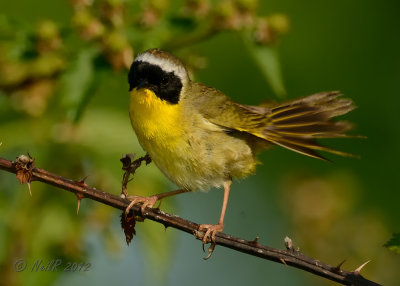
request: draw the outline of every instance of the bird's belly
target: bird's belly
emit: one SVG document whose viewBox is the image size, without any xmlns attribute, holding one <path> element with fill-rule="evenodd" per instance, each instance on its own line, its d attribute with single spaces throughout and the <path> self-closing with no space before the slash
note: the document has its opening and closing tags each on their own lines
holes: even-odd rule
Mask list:
<svg viewBox="0 0 400 286">
<path fill-rule="evenodd" d="M 213 187 L 221 187 L 226 180 L 230 178 L 239 178 L 244 177 L 254 172 L 256 163 L 252 149 L 242 140 L 231 137 L 223 133 L 207 132 L 202 132 L 202 134 L 192 134 L 188 136 L 184 134 L 178 138 L 171 138 L 165 142 L 170 142 L 167 144 L 154 140 L 143 140 L 138 136 L 140 142 L 142 146 L 149 154 L 157 166 L 171 181 L 175 183 L 178 187 L 193 191 L 197 190 L 206 191 Z"/>
<path fill-rule="evenodd" d="M 212 187 L 218 187 L 222 186 L 225 178 L 221 174 L 222 166 L 216 166 L 210 160 L 200 160 L 198 156 L 202 151 L 187 144 L 184 140 L 175 141 L 176 144 L 167 146 L 155 142 L 147 141 L 143 142 L 139 138 L 139 141 L 144 149 L 148 152 L 153 161 L 162 172 L 173 182 L 179 187 L 192 191 L 199 190 L 205 191 Z M 211 165 L 214 165 L 211 169 Z"/>
</svg>

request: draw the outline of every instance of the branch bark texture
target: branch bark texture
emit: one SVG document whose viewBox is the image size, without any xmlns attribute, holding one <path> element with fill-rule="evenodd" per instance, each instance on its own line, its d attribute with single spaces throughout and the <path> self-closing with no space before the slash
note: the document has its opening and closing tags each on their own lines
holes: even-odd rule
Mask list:
<svg viewBox="0 0 400 286">
<path fill-rule="evenodd" d="M 301 269 L 311 273 L 339 283 L 345 285 L 376 286 L 381 285 L 364 278 L 360 273 L 362 266 L 353 271 L 346 271 L 341 269 L 341 264 L 337 266 L 332 266 L 307 256 L 294 249 L 290 240 L 285 240 L 286 244 L 286 250 L 272 248 L 258 243 L 257 240 L 250 241 L 242 239 L 223 233 L 216 233 L 216 244 L 225 247 L 265 259 Z M 131 201 L 89 186 L 82 181 L 74 181 L 36 167 L 32 164 L 28 169 L 31 176 L 26 176 L 25 184 L 31 181 L 39 181 L 73 193 L 79 198 L 88 198 L 124 211 Z M 171 227 L 190 234 L 200 240 L 204 237 L 204 232 L 198 230 L 199 224 L 186 220 L 175 215 L 166 213 L 158 209 L 147 208 L 144 217 L 159 223 L 167 227 Z M 13 162 L 4 158 L 0 158 L 0 169 L 9 172 L 17 174 L 17 178 L 20 170 L 20 161 Z M 141 216 L 140 205 L 135 205 L 132 209 L 135 215 Z M 29 160 L 24 159 L 30 165 Z"/>
</svg>

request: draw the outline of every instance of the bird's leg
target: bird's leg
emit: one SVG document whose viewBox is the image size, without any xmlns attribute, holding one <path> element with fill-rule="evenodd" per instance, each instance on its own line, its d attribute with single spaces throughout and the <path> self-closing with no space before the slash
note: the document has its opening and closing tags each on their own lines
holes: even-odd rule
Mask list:
<svg viewBox="0 0 400 286">
<path fill-rule="evenodd" d="M 222 208 L 220 218 L 218 223 L 214 225 L 206 224 L 201 224 L 198 229 L 202 231 L 206 230 L 202 240 L 203 244 L 203 246 L 211 239 L 211 243 L 215 243 L 215 237 L 216 233 L 220 232 L 223 230 L 224 226 L 224 218 L 228 201 L 232 180 L 230 179 L 224 182 L 224 195 Z"/>
<path fill-rule="evenodd" d="M 127 208 L 125 210 L 125 215 L 129 215 L 128 214 L 133 206 L 138 203 L 143 203 L 141 207 L 141 210 L 142 216 L 145 212 L 145 208 L 147 207 L 152 208 L 156 202 L 164 198 L 186 192 L 188 192 L 189 191 L 184 189 L 180 189 L 174 191 L 163 193 L 147 197 L 138 196 L 132 195 L 134 196 L 128 196 L 127 199 L 131 201 Z"/>
</svg>

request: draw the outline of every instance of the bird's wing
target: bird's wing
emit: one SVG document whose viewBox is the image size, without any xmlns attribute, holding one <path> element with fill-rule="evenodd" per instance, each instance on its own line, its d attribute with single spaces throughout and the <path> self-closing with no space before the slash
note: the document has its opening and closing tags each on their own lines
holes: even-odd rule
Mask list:
<svg viewBox="0 0 400 286">
<path fill-rule="evenodd" d="M 221 92 L 216 89 L 208 87 L 199 83 L 194 83 L 192 88 L 193 104 L 192 108 L 194 108 L 206 119 L 212 123 L 228 129 L 231 129 L 248 132 L 261 127 L 261 125 L 266 125 L 268 119 L 267 115 L 270 109 L 265 107 L 249 106 L 238 103 L 232 100 Z"/>
<path fill-rule="evenodd" d="M 321 159 L 326 159 L 318 154 L 315 150 L 324 151 L 343 156 L 354 156 L 354 155 L 329 148 L 318 144 L 316 138 L 331 138 L 358 137 L 345 134 L 353 127 L 350 123 L 343 121 L 334 121 L 333 118 L 347 113 L 355 108 L 351 99 L 341 98 L 340 92 L 322 92 L 287 102 L 270 106 L 253 106 L 238 104 L 217 90 L 197 83 L 194 90 L 196 109 L 209 121 L 217 125 L 227 128 L 245 132 L 296 152 L 309 156 Z"/>
</svg>

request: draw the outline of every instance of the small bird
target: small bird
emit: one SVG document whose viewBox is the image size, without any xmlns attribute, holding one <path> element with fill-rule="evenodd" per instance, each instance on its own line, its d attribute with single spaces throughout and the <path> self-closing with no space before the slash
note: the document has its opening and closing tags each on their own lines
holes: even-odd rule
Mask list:
<svg viewBox="0 0 400 286">
<path fill-rule="evenodd" d="M 146 207 L 152 207 L 160 199 L 180 193 L 199 190 L 206 191 L 213 187 L 224 187 L 224 196 L 220 218 L 217 224 L 201 224 L 199 230 L 204 231 L 203 244 L 211 241 L 215 243 L 215 235 L 224 229 L 224 220 L 232 179 L 243 178 L 255 172 L 258 163 L 256 156 L 259 152 L 273 145 L 278 145 L 293 151 L 312 157 L 327 160 L 316 151 L 324 151 L 343 156 L 353 156 L 350 154 L 319 145 L 315 139 L 322 138 L 335 138 L 352 137 L 345 133 L 353 127 L 350 123 L 343 121 L 334 121 L 333 118 L 347 113 L 355 108 L 351 99 L 342 98 L 339 92 L 321 92 L 297 99 L 278 104 L 262 104 L 257 106 L 245 105 L 232 100 L 219 90 L 191 80 L 185 67 L 181 61 L 170 53 L 157 49 L 150 49 L 138 55 L 131 65 L 128 77 L 130 96 L 129 112 L 132 126 L 142 147 L 161 171 L 181 189 L 148 197 L 128 196 L 131 201 L 126 214 L 135 203 L 143 203 L 141 209 L 143 214 Z"/>
</svg>

